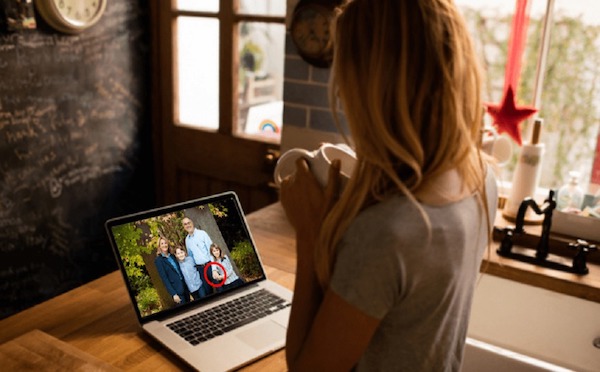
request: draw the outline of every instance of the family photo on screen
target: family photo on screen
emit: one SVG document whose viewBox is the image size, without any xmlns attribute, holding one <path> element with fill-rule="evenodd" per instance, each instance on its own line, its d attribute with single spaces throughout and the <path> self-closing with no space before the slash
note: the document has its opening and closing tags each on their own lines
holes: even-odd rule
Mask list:
<svg viewBox="0 0 600 372">
<path fill-rule="evenodd" d="M 170 308 L 201 299 L 261 278 L 263 274 L 249 236 L 234 209 L 236 205 L 230 205 L 226 202 L 211 203 L 121 225 L 112 228 L 121 259 L 126 272 L 141 315 L 146 316 Z"/>
</svg>

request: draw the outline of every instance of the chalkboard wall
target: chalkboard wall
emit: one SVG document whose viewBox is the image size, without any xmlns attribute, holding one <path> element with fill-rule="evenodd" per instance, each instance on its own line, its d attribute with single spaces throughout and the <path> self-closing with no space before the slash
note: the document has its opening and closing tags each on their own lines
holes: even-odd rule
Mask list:
<svg viewBox="0 0 600 372">
<path fill-rule="evenodd" d="M 102 224 L 109 217 L 152 206 L 154 201 L 150 129 L 150 29 L 147 2 L 142 0 L 109 0 L 105 15 L 97 25 L 80 35 L 65 35 L 52 30 L 37 16 L 38 29 L 11 32 L 2 26 L 0 37 L 0 319 L 117 269 Z"/>
</svg>

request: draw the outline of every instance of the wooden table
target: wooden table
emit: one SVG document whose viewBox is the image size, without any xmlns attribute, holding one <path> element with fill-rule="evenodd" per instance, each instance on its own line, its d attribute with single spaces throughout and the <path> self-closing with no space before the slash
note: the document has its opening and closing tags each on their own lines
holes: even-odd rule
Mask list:
<svg viewBox="0 0 600 372">
<path fill-rule="evenodd" d="M 0 321 L 0 361 L 0 369 L 17 370 L 31 370 L 50 369 L 49 364 L 59 370 L 72 370 L 83 365 L 93 370 L 144 370 L 149 371 L 188 370 L 188 366 L 152 338 L 141 331 L 119 272 L 113 272 L 101 278 Z M 248 220 L 268 275 L 272 279 L 291 289 L 293 285 L 295 270 L 294 232 L 288 223 L 280 204 L 274 204 L 249 215 Z M 490 259 L 481 266 L 487 273 L 595 301 L 600 303 L 600 268 L 596 265 L 590 265 L 591 274 L 584 277 L 542 268 L 497 256 L 492 248 Z M 284 351 L 279 351 L 242 369 L 248 371 L 286 371 Z"/>
<path fill-rule="evenodd" d="M 139 326 L 120 273 L 117 271 L 0 321 L 0 370 L 74 370 L 83 367 L 88 370 L 138 370 L 151 371 L 190 370 L 188 366 L 152 338 L 144 333 Z M 295 265 L 294 232 L 287 222 L 280 206 L 276 204 L 249 215 L 248 221 L 269 278 L 291 289 L 294 281 Z M 248 371 L 286 371 L 284 353 L 282 349 L 242 369 Z"/>
</svg>

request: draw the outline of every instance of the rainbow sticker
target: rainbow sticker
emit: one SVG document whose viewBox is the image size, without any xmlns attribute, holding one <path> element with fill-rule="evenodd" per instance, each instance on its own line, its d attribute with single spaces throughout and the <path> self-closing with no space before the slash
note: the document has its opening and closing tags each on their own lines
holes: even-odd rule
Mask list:
<svg viewBox="0 0 600 372">
<path fill-rule="evenodd" d="M 259 130 L 262 132 L 266 132 L 279 133 L 280 129 L 277 124 L 273 121 L 269 119 L 264 119 L 259 125 Z"/>
</svg>

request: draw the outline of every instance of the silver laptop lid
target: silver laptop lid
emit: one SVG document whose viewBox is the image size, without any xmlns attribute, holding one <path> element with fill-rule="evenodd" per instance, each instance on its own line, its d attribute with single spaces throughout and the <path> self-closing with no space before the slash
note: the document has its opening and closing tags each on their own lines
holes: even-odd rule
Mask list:
<svg viewBox="0 0 600 372">
<path fill-rule="evenodd" d="M 238 288 L 266 279 L 265 273 L 237 196 L 233 191 L 111 219 L 105 225 L 109 239 L 140 323 L 162 319 L 223 295 Z"/>
</svg>

